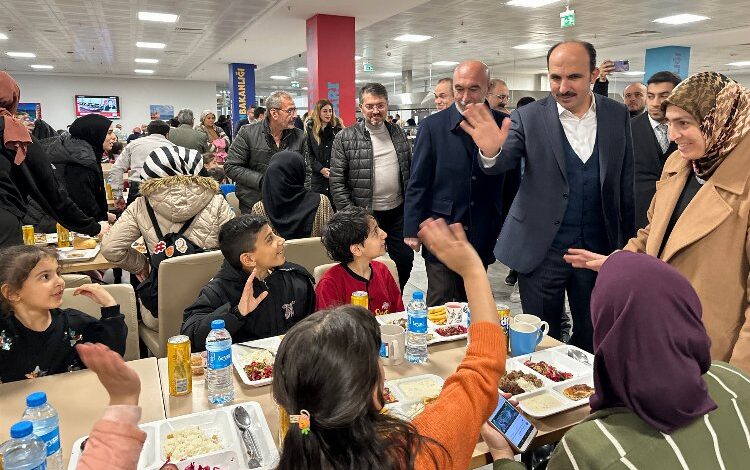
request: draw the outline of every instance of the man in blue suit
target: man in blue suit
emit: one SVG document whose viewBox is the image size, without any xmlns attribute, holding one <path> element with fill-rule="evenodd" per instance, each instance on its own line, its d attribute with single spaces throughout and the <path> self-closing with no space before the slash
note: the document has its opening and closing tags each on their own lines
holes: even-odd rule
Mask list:
<svg viewBox="0 0 750 470">
<path fill-rule="evenodd" d="M 473 103 L 484 108 L 497 127 L 508 115 L 490 109 L 485 102 L 489 88 L 489 70 L 484 63 L 477 61 L 467 61 L 458 65 L 454 71 L 453 84 L 455 101 L 453 105 L 421 121 L 414 149 L 410 177 L 405 195 L 404 218 L 404 241 L 416 251 L 421 247 L 417 238 L 419 224 L 429 217 L 443 218 L 449 223 L 461 223 L 466 231 L 467 237 L 479 254 L 486 266 L 494 262 L 493 247 L 500 231 L 502 220 L 504 175 L 485 175 L 476 159 L 477 147 L 473 140 L 459 125 L 463 120 L 462 113 L 466 106 Z M 467 301 L 461 277 L 446 267 L 431 253 L 425 249 L 422 253 L 425 260 L 428 283 L 427 302 L 429 306 L 442 304 L 448 301 Z"/>
<path fill-rule="evenodd" d="M 573 268 L 564 261 L 563 255 L 570 248 L 583 247 L 595 252 L 608 253 L 622 246 L 635 233 L 633 152 L 629 114 L 625 106 L 605 97 L 591 94 L 590 86 L 597 77 L 596 52 L 591 43 L 571 41 L 552 46 L 547 57 L 551 95 L 515 111 L 511 117 L 512 123 L 500 129 L 484 109 L 469 107 L 461 127 L 469 133 L 480 148 L 479 160 L 487 174 L 500 174 L 518 167 L 524 160 L 525 170 L 523 179 L 495 248 L 495 254 L 498 260 L 519 272 L 519 288 L 524 311 L 539 316 L 550 324 L 549 334 L 560 339 L 565 295 L 567 291 L 573 322 L 571 344 L 592 351 L 592 331 L 589 304 L 596 277 L 592 271 Z"/>
</svg>

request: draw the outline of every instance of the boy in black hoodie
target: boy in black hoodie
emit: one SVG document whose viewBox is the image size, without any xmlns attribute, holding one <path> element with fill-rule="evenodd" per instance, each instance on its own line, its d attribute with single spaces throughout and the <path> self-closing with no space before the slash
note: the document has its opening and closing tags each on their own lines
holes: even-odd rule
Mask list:
<svg viewBox="0 0 750 470">
<path fill-rule="evenodd" d="M 284 334 L 291 326 L 314 311 L 315 301 L 313 278 L 303 267 L 286 261 L 284 250 L 284 239 L 273 233 L 265 217 L 246 214 L 228 221 L 221 228 L 219 235 L 219 245 L 225 260 L 217 275 L 202 289 L 196 302 L 185 310 L 182 333 L 190 337 L 193 352 L 205 350 L 205 340 L 211 329 L 211 320 L 222 319 L 234 342 L 242 342 Z"/>
</svg>

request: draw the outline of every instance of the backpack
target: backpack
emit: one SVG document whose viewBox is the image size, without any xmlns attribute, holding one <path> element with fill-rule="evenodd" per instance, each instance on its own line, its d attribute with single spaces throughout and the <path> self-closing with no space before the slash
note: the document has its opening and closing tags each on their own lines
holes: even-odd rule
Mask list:
<svg viewBox="0 0 750 470">
<path fill-rule="evenodd" d="M 173 232 L 163 235 L 153 209 L 148 201 L 144 196 L 147 212 L 155 230 L 159 240 L 155 245 L 153 254 L 147 251 L 147 255 L 150 266 L 150 273 L 136 288 L 137 295 L 141 302 L 151 313 L 154 317 L 158 317 L 158 268 L 161 262 L 166 259 L 191 254 L 201 253 L 205 251 L 183 235 L 195 218 L 194 216 L 185 222 L 178 232 Z"/>
</svg>

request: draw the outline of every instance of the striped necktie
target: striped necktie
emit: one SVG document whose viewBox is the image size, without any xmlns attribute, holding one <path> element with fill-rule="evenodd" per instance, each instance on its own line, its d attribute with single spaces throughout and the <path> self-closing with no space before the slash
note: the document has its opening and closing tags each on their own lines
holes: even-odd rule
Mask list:
<svg viewBox="0 0 750 470">
<path fill-rule="evenodd" d="M 661 149 L 663 154 L 666 152 L 669 146 L 669 140 L 667 136 L 667 124 L 661 123 L 656 126 L 656 136 Z"/>
</svg>

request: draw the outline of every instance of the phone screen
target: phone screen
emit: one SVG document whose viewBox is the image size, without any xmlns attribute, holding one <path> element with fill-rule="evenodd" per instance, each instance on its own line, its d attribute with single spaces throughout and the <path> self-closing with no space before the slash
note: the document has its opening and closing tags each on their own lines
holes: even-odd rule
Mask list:
<svg viewBox="0 0 750 470">
<path fill-rule="evenodd" d="M 616 72 L 624 72 L 629 71 L 629 60 L 616 60 L 618 61 L 614 61 L 614 67 L 613 71 Z"/>
<path fill-rule="evenodd" d="M 497 429 L 504 434 L 509 441 L 518 448 L 525 442 L 534 429 L 533 425 L 513 406 L 501 396 L 498 406 L 489 421 Z"/>
</svg>

